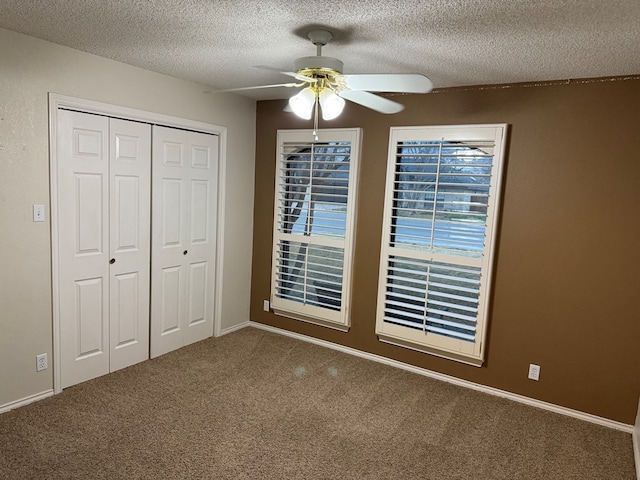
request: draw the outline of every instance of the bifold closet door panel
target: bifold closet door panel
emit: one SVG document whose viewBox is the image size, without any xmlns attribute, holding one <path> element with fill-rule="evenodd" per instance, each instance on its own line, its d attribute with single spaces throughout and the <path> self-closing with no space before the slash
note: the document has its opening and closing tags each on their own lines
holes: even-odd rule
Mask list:
<svg viewBox="0 0 640 480">
<path fill-rule="evenodd" d="M 149 358 L 149 311 L 150 289 L 150 206 L 151 164 L 151 125 L 116 119 L 110 119 L 110 263 L 110 330 L 110 372 L 141 362 Z"/>
<path fill-rule="evenodd" d="M 109 372 L 109 129 L 109 118 L 68 111 L 59 111 L 57 128 L 58 246 L 58 277 L 61 361 L 61 383 L 63 388 L 105 374 Z"/>
<path fill-rule="evenodd" d="M 84 113 L 58 110 L 57 141 L 58 276 L 61 385 L 64 388 L 147 359 L 149 350 L 150 204 L 150 158 L 151 126 Z"/>
<path fill-rule="evenodd" d="M 153 126 L 152 212 L 151 331 L 151 357 L 155 357 L 213 335 L 213 301 L 215 270 L 217 181 L 218 159 L 218 136 L 175 129 Z"/>
</svg>

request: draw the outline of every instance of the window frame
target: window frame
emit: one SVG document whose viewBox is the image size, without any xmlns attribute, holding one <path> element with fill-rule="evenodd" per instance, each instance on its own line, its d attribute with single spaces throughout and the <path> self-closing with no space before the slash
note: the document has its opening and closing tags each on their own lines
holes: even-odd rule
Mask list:
<svg viewBox="0 0 640 480">
<path fill-rule="evenodd" d="M 362 128 L 317 129 L 315 138 L 313 130 L 278 130 L 276 145 L 276 164 L 274 198 L 273 238 L 271 268 L 270 307 L 276 315 L 282 316 L 343 331 L 348 331 L 350 324 L 352 277 L 354 256 L 357 192 L 362 135 Z M 291 154 L 284 154 L 283 150 L 285 143 L 316 144 L 325 144 L 329 142 L 346 142 L 350 142 L 350 150 L 345 233 L 343 241 L 332 239 L 320 243 L 331 246 L 336 245 L 343 249 L 341 302 L 339 311 L 281 298 L 277 295 L 278 283 L 278 252 L 280 240 L 300 242 L 307 238 L 309 244 L 315 244 L 314 236 L 308 236 L 283 233 L 279 231 L 280 224 L 281 192 L 280 187 L 284 163 Z"/>
<path fill-rule="evenodd" d="M 480 367 L 484 361 L 490 299 L 492 288 L 494 257 L 501 201 L 502 181 L 506 148 L 507 124 L 486 124 L 481 125 L 424 126 L 416 127 L 390 127 L 388 158 L 386 177 L 381 250 L 376 313 L 376 333 L 380 341 Z M 434 253 L 432 249 L 412 249 L 392 246 L 392 219 L 394 212 L 394 194 L 399 142 L 412 141 L 427 141 L 470 142 L 484 140 L 495 141 L 488 196 L 484 246 L 480 261 L 469 261 L 462 255 L 448 255 L 444 253 Z M 475 327 L 475 338 L 473 342 L 458 339 L 420 329 L 394 324 L 384 320 L 388 289 L 387 281 L 390 270 L 390 260 L 396 257 L 415 259 L 419 262 L 444 262 L 454 265 L 480 267 L 481 279 Z M 424 309 L 428 308 L 429 277 L 427 276 L 425 291 Z"/>
</svg>

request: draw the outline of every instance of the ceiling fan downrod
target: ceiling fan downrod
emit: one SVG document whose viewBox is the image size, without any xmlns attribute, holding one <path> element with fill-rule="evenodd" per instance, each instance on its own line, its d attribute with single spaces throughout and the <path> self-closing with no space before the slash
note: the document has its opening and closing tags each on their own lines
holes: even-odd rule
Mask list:
<svg viewBox="0 0 640 480">
<path fill-rule="evenodd" d="M 321 51 L 322 47 L 326 45 L 333 38 L 333 34 L 326 30 L 322 30 L 313 30 L 308 33 L 308 37 L 315 46 L 316 44 L 317 51 L 316 55 L 321 57 Z"/>
</svg>

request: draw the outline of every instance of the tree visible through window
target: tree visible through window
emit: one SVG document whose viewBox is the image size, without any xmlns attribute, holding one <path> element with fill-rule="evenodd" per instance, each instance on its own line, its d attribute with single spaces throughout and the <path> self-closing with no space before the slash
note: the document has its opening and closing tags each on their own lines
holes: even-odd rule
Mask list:
<svg viewBox="0 0 640 480">
<path fill-rule="evenodd" d="M 320 132 L 318 141 L 311 142 L 311 133 L 304 131 L 279 131 L 279 144 L 275 210 L 272 303 L 275 313 L 344 329 L 348 326 L 347 313 L 353 230 L 353 215 L 359 132 L 355 130 L 326 130 Z"/>
</svg>

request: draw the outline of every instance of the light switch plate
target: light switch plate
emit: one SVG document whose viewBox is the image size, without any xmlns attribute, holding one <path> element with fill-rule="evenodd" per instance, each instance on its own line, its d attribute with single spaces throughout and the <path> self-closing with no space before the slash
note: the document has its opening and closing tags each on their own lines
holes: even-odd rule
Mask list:
<svg viewBox="0 0 640 480">
<path fill-rule="evenodd" d="M 45 214 L 44 205 L 33 205 L 33 221 L 36 222 L 44 222 L 45 220 Z"/>
</svg>

